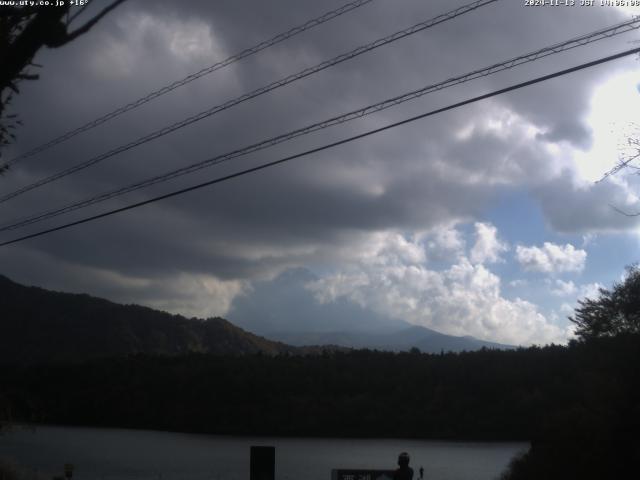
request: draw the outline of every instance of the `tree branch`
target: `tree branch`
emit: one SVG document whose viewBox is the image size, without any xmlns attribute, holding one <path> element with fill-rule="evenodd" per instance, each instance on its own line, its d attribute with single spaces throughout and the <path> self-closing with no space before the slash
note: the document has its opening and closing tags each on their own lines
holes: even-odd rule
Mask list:
<svg viewBox="0 0 640 480">
<path fill-rule="evenodd" d="M 75 21 L 75 20 L 86 8 L 88 4 L 84 4 L 86 5 L 79 7 L 77 11 L 72 15 L 70 17 L 67 23 L 67 27 L 68 26 Z"/>
<path fill-rule="evenodd" d="M 73 32 L 67 33 L 65 43 L 71 41 L 90 30 L 93 26 L 112 10 L 125 1 L 126 0 L 115 0 L 113 3 L 106 7 L 89 21 L 84 25 Z"/>
</svg>

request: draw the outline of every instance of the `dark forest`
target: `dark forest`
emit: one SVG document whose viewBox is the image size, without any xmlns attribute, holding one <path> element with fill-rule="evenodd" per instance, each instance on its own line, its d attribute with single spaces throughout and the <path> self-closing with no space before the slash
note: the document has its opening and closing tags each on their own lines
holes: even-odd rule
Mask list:
<svg viewBox="0 0 640 480">
<path fill-rule="evenodd" d="M 637 433 L 640 429 L 640 335 L 622 334 L 612 337 L 595 338 L 565 346 L 534 347 L 510 351 L 486 350 L 456 354 L 389 353 L 363 350 L 350 352 L 327 351 L 324 355 L 264 355 L 222 356 L 195 354 L 174 357 L 141 355 L 56 365 L 4 366 L 0 370 L 3 379 L 2 410 L 6 420 L 57 424 L 120 427 L 226 434 L 305 436 L 405 437 L 462 440 L 531 440 L 532 448 L 526 456 L 514 462 L 510 478 L 549 478 L 568 478 L 568 472 L 583 472 L 574 478 L 605 478 L 613 472 L 637 467 L 640 454 Z"/>
</svg>

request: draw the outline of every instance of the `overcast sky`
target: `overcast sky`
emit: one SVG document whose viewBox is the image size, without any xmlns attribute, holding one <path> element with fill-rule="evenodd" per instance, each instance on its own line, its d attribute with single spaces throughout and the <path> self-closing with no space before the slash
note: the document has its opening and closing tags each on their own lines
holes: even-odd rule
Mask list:
<svg viewBox="0 0 640 480">
<path fill-rule="evenodd" d="M 401 320 L 451 334 L 515 344 L 566 342 L 571 329 L 567 319 L 578 299 L 620 279 L 625 266 L 639 260 L 639 219 L 623 216 L 611 207 L 640 212 L 638 179 L 625 173 L 594 184 L 618 159 L 625 136 L 634 135 L 633 122 L 640 124 L 640 60 L 633 56 L 428 118 L 263 171 L 132 211 L 0 249 L 0 272 L 19 282 L 57 290 L 87 293 L 120 302 L 138 303 L 189 316 L 227 316 L 237 323 L 265 333 L 271 328 L 298 330 L 319 329 L 326 311 L 332 328 Z M 256 142 L 287 131 L 625 20 L 634 12 L 612 7 L 526 7 L 523 0 L 502 0 L 291 84 L 0 205 L 2 222 L 59 206 Z M 127 1 L 82 38 L 65 47 L 38 53 L 41 80 L 25 83 L 13 107 L 24 123 L 17 142 L 3 152 L 8 159 L 102 114 L 345 3 L 340 0 Z M 452 0 L 378 0 L 195 82 L 17 165 L 0 180 L 1 192 L 8 192 L 273 81 L 466 3 Z M 631 48 L 640 36 L 632 32 L 433 94 L 406 104 L 56 219 L 0 235 L 1 241 L 136 201 L 311 148 L 537 76 Z M 265 300 L 262 326 L 241 316 L 243 306 Z"/>
</svg>

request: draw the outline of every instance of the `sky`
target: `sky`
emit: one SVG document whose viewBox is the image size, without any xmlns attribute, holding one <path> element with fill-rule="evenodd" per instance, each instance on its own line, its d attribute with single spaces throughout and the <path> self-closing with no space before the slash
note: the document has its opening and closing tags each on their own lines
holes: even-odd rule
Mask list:
<svg viewBox="0 0 640 480">
<path fill-rule="evenodd" d="M 452 334 L 517 345 L 564 343 L 572 336 L 571 315 L 579 300 L 623 278 L 625 267 L 639 260 L 640 218 L 619 213 L 640 211 L 639 179 L 628 170 L 597 182 L 626 153 L 625 140 L 637 137 L 640 120 L 640 59 L 636 55 L 472 104 L 223 183 L 100 220 L 0 248 L 0 273 L 20 282 L 54 290 L 87 293 L 123 303 L 137 303 L 191 317 L 223 316 L 256 333 L 364 329 L 405 322 Z M 60 206 L 218 155 L 331 117 L 629 19 L 638 9 L 605 6 L 527 6 L 521 0 L 502 0 L 327 69 L 0 204 L 2 223 Z M 40 80 L 24 83 L 12 107 L 23 122 L 16 142 L 2 152 L 9 159 L 131 101 L 342 5 L 343 1 L 282 0 L 168 1 L 129 0 L 74 43 L 36 55 Z M 0 179 L 0 192 L 10 192 L 144 135 L 355 48 L 461 6 L 465 1 L 376 0 L 329 22 L 193 82 L 101 126 L 17 164 Z M 637 30 L 421 97 L 417 100 L 41 223 L 0 234 L 2 241 L 115 208 L 320 146 L 497 89 L 631 48 L 640 38 Z M 86 13 L 101 7 L 95 0 Z"/>
</svg>

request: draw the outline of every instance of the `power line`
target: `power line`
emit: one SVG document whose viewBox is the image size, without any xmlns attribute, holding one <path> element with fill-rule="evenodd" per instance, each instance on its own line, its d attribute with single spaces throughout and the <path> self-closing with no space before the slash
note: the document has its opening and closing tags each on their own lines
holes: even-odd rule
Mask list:
<svg viewBox="0 0 640 480">
<path fill-rule="evenodd" d="M 293 155 L 195 185 L 102 213 L 79 220 L 44 230 L 0 243 L 0 247 L 5 246 L 92 221 L 190 192 L 196 190 L 274 166 L 299 158 L 313 154 L 360 139 L 409 123 L 496 96 L 595 66 L 634 54 L 640 53 L 640 48 L 635 48 L 570 68 L 520 83 L 469 99 L 416 116 L 331 143 Z"/>
<path fill-rule="evenodd" d="M 451 11 L 374 41 L 294 74 L 288 76 L 192 116 L 139 138 L 127 144 L 123 145 L 40 180 L 0 197 L 0 204 L 29 191 L 94 165 L 106 159 L 161 137 L 244 102 L 343 62 L 351 59 L 370 51 L 439 24 L 500 0 L 478 0 L 471 3 L 455 9 Z"/>
<path fill-rule="evenodd" d="M 4 163 L 0 168 L 11 166 L 20 161 L 33 156 L 66 141 L 79 134 L 92 129 L 104 123 L 189 83 L 197 79 L 221 69 L 304 32 L 369 3 L 375 0 L 356 0 L 308 21 L 285 32 L 277 35 L 254 46 L 244 50 L 210 66 L 152 92 L 141 98 L 116 109 L 73 130 L 69 131 L 38 146 Z"/>
<path fill-rule="evenodd" d="M 307 134 L 369 115 L 420 97 L 424 95 L 489 75 L 584 45 L 640 28 L 640 18 L 621 23 L 522 55 L 490 66 L 400 95 L 366 107 L 333 117 L 245 147 L 138 182 L 58 208 L 15 220 L 10 223 L 0 226 L 0 232 L 11 230 L 42 221 L 92 205 L 159 183 L 163 182 L 236 158 L 265 149 Z"/>
</svg>

